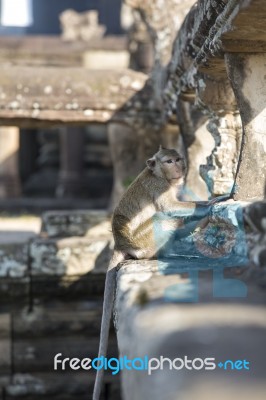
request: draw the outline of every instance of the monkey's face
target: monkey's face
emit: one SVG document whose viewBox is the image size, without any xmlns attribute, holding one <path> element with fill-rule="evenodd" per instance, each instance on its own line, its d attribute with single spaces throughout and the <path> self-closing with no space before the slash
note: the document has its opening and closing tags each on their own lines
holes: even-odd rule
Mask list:
<svg viewBox="0 0 266 400">
<path fill-rule="evenodd" d="M 166 178 L 169 183 L 174 183 L 179 180 L 184 177 L 185 171 L 185 163 L 183 158 L 177 153 L 176 154 L 163 157 L 160 161 L 160 162 L 162 166 L 162 171 L 163 171 Z"/>
<path fill-rule="evenodd" d="M 179 182 L 185 175 L 186 171 L 186 166 L 184 158 L 177 152 L 173 149 L 166 149 L 160 148 L 160 150 L 155 154 L 153 158 L 147 161 L 147 165 L 149 169 L 153 171 L 156 176 L 164 178 L 171 184 L 175 184 Z"/>
</svg>

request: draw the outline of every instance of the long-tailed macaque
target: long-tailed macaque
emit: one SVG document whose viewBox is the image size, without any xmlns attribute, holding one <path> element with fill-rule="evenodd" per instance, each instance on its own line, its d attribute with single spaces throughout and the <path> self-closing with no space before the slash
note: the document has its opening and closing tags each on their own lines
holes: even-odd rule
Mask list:
<svg viewBox="0 0 266 400">
<path fill-rule="evenodd" d="M 113 307 L 116 281 L 116 268 L 119 263 L 128 258 L 139 259 L 152 258 L 156 256 L 157 250 L 155 241 L 153 237 L 153 217 L 158 210 L 163 212 L 172 211 L 182 208 L 195 208 L 195 203 L 181 202 L 178 199 L 183 186 L 186 168 L 184 159 L 173 149 L 164 149 L 160 147 L 159 151 L 154 155 L 151 159 L 147 160 L 147 166 L 129 187 L 114 211 L 112 222 L 112 230 L 114 238 L 114 253 L 109 266 L 106 277 L 102 318 L 100 338 L 99 357 L 106 356 L 107 350 L 109 330 Z M 99 400 L 104 371 L 102 367 L 97 373 L 93 395 L 93 400 Z"/>
</svg>

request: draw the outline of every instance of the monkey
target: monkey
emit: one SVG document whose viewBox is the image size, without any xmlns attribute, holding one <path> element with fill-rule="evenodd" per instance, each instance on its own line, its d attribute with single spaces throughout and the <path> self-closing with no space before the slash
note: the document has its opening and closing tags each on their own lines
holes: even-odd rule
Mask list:
<svg viewBox="0 0 266 400">
<path fill-rule="evenodd" d="M 100 341 L 98 357 L 106 356 L 110 323 L 112 316 L 116 285 L 116 270 L 119 263 L 127 259 L 150 259 L 155 258 L 158 251 L 156 244 L 153 237 L 153 218 L 156 212 L 165 212 L 174 211 L 181 208 L 196 208 L 196 203 L 179 201 L 178 197 L 181 193 L 183 188 L 186 171 L 186 164 L 184 159 L 175 149 L 165 149 L 160 146 L 159 151 L 151 158 L 146 161 L 146 167 L 127 189 L 114 211 L 112 219 L 112 231 L 114 239 L 114 251 L 106 275 L 102 318 L 100 336 Z M 99 400 L 103 377 L 104 369 L 97 370 L 93 394 L 93 400 Z"/>
</svg>

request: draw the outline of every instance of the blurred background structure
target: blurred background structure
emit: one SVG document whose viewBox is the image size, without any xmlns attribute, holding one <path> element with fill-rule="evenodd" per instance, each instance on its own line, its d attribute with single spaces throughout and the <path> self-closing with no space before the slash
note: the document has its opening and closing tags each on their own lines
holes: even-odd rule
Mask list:
<svg viewBox="0 0 266 400">
<path fill-rule="evenodd" d="M 13 197 L 22 198 L 41 198 L 70 197 L 91 199 L 94 207 L 103 207 L 107 205 L 112 183 L 112 164 L 108 150 L 106 128 L 105 124 L 91 124 L 81 129 L 72 145 L 73 155 L 76 160 L 77 165 L 73 165 L 74 170 L 70 173 L 79 175 L 72 178 L 72 187 L 63 188 L 60 179 L 60 171 L 63 161 L 63 147 L 60 143 L 60 125 L 47 128 L 32 129 L 29 123 L 27 129 L 22 128 L 15 133 L 15 128 L 5 130 L 1 127 L 1 148 L 5 148 L 6 154 L 2 154 L 1 181 L 1 199 Z M 95 10 L 97 14 L 95 25 L 104 27 L 106 37 L 112 34 L 110 44 L 102 45 L 112 52 L 113 43 L 118 49 L 113 55 L 127 52 L 125 34 L 121 26 L 121 1 L 63 1 L 52 2 L 39 0 L 8 1 L 2 0 L 1 5 L 1 25 L 0 29 L 2 53 L 2 62 L 10 62 L 9 53 L 12 53 L 13 63 L 23 65 L 35 64 L 36 60 L 36 50 L 39 57 L 38 64 L 49 66 L 63 63 L 62 58 L 75 49 L 66 47 L 64 53 L 57 56 L 56 52 L 60 44 L 59 36 L 62 31 L 60 24 L 60 14 L 70 7 L 77 12 L 83 12 L 89 10 Z M 82 54 L 92 46 L 84 44 L 80 50 L 77 42 L 76 48 L 80 61 L 74 58 L 65 61 L 65 66 L 82 66 Z M 31 208 L 31 204 L 41 205 L 41 203 L 24 200 L 20 203 L 16 203 Z M 101 43 L 97 44 L 97 50 L 101 50 Z M 4 161 L 8 157 L 8 167 Z M 54 35 L 49 37 L 44 35 Z M 79 146 L 79 150 L 74 149 Z"/>
<path fill-rule="evenodd" d="M 121 26 L 121 19 L 120 14 L 122 0 L 116 0 L 111 1 L 105 0 L 58 0 L 54 2 L 42 0 L 1 0 L 1 34 L 8 35 L 24 34 L 35 35 L 58 35 L 61 33 L 59 19 L 59 15 L 64 11 L 68 9 L 72 9 L 78 12 L 82 12 L 90 10 L 97 10 L 99 15 L 99 23 L 107 27 L 107 34 L 119 35 L 123 34 L 123 30 Z M 23 28 L 23 30 L 17 30 L 17 28 Z"/>
</svg>

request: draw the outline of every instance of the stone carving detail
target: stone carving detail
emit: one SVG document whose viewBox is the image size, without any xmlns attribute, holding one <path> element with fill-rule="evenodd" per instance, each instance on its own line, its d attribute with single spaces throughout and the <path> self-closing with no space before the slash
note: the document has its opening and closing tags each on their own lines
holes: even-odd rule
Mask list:
<svg viewBox="0 0 266 400">
<path fill-rule="evenodd" d="M 207 159 L 207 165 L 202 165 L 200 168 L 200 172 L 202 177 L 205 181 L 212 196 L 222 195 L 231 193 L 234 183 L 235 176 L 239 152 L 239 145 L 241 138 L 242 126 L 239 113 L 227 113 L 212 117 L 208 123 L 207 128 L 212 135 L 215 141 L 215 146 L 211 154 Z"/>
<path fill-rule="evenodd" d="M 200 173 L 207 185 L 211 196 L 230 194 L 233 188 L 240 149 L 240 145 L 242 133 L 242 125 L 239 113 L 237 108 L 235 96 L 228 80 L 216 80 L 207 76 L 203 76 L 198 82 L 196 103 L 209 117 L 209 121 L 207 128 L 214 138 L 215 146 L 211 154 L 207 159 L 207 165 L 200 166 Z"/>
</svg>

